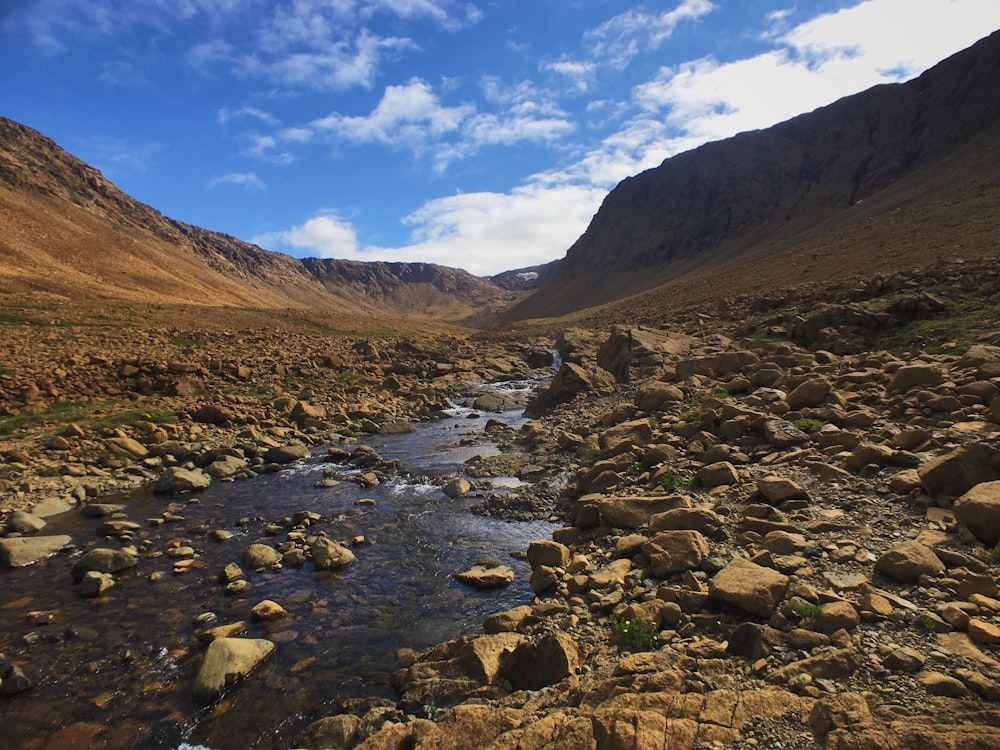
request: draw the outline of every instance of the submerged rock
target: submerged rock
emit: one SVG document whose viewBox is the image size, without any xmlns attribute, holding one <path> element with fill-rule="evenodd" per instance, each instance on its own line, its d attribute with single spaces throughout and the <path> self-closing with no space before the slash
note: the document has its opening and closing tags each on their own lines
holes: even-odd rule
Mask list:
<svg viewBox="0 0 1000 750">
<path fill-rule="evenodd" d="M 252 672 L 276 647 L 273 643 L 264 639 L 245 639 L 224 637 L 212 641 L 208 646 L 194 685 L 194 696 L 199 702 L 208 703 L 216 699 L 229 687 Z"/>
</svg>

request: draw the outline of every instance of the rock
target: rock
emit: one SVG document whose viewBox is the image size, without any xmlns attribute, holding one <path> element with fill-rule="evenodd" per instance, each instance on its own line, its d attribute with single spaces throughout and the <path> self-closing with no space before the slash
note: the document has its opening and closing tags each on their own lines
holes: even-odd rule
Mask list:
<svg viewBox="0 0 1000 750">
<path fill-rule="evenodd" d="M 955 518 L 961 525 L 966 527 L 977 539 L 987 545 L 993 546 L 1000 542 L 1000 481 L 992 481 L 978 484 L 971 488 L 955 502 L 953 510 Z"/>
<path fill-rule="evenodd" d="M 916 541 L 907 541 L 896 545 L 881 555 L 876 562 L 876 570 L 897 581 L 908 583 L 916 583 L 922 574 L 937 576 L 945 572 L 945 566 L 929 547 Z"/>
<path fill-rule="evenodd" d="M 309 448 L 304 445 L 292 444 L 294 445 L 276 446 L 268 449 L 264 455 L 264 461 L 270 463 L 285 464 L 304 459 L 309 457 Z"/>
<path fill-rule="evenodd" d="M 939 367 L 927 364 L 913 364 L 900 367 L 894 374 L 886 388 L 887 392 L 904 392 L 916 386 L 934 386 L 943 382 L 945 375 L 943 370 Z"/>
<path fill-rule="evenodd" d="M 731 604 L 749 613 L 762 617 L 769 617 L 784 596 L 788 586 L 788 577 L 774 570 L 756 564 L 742 558 L 735 558 L 709 581 L 709 596 Z"/>
<path fill-rule="evenodd" d="M 285 617 L 288 613 L 283 607 L 272 600 L 263 600 L 251 608 L 251 612 L 256 619 L 264 621 L 272 621 Z"/>
<path fill-rule="evenodd" d="M 347 750 L 354 747 L 358 744 L 361 721 L 359 717 L 349 714 L 342 714 L 334 716 L 325 717 L 314 722 L 307 727 L 295 742 L 294 747 L 306 750 Z"/>
<path fill-rule="evenodd" d="M 538 690 L 546 686 L 555 684 L 563 679 L 576 673 L 581 664 L 581 655 L 579 647 L 572 637 L 564 633 L 556 633 L 543 636 L 539 640 L 520 644 L 504 661 L 496 678 L 508 680 L 516 690 Z"/>
<path fill-rule="evenodd" d="M 802 383 L 786 396 L 786 401 L 790 409 L 797 410 L 809 407 L 815 407 L 822 404 L 831 390 L 831 385 L 826 380 L 819 378 L 813 378 Z"/>
<path fill-rule="evenodd" d="M 18 537 L 0 539 L 0 563 L 8 567 L 20 567 L 31 564 L 50 555 L 58 552 L 72 541 L 71 537 L 67 535 L 50 535 L 46 536 Z"/>
<path fill-rule="evenodd" d="M 647 445 L 652 437 L 652 429 L 648 420 L 642 419 L 625 422 L 611 427 L 600 434 L 598 439 L 601 450 L 605 452 L 607 456 L 615 456 L 626 451 Z"/>
<path fill-rule="evenodd" d="M 298 424 L 301 428 L 312 427 L 324 428 L 327 416 L 327 410 L 321 405 L 312 404 L 307 401 L 297 401 L 290 414 L 290 419 Z"/>
<path fill-rule="evenodd" d="M 114 451 L 127 453 L 135 458 L 144 458 L 149 454 L 149 450 L 135 439 L 126 437 L 116 437 L 107 439 L 108 446 Z"/>
<path fill-rule="evenodd" d="M 917 675 L 917 679 L 920 684 L 930 695 L 952 697 L 960 697 L 966 693 L 966 687 L 960 680 L 936 671 L 926 671 Z"/>
<path fill-rule="evenodd" d="M 759 479 L 757 485 L 758 492 L 772 505 L 780 506 L 789 500 L 810 500 L 809 495 L 803 487 L 793 480 L 783 477 L 771 475 Z"/>
<path fill-rule="evenodd" d="M 529 543 L 527 551 L 527 560 L 533 568 L 543 564 L 552 567 L 564 567 L 568 564 L 570 557 L 570 551 L 568 547 L 558 542 L 545 540 L 534 540 Z"/>
<path fill-rule="evenodd" d="M 859 664 L 859 656 L 852 648 L 844 648 L 823 653 L 788 664 L 770 673 L 767 677 L 768 681 L 775 684 L 788 684 L 793 685 L 800 679 L 801 675 L 807 675 L 811 678 L 836 680 L 845 678 L 857 671 Z"/>
<path fill-rule="evenodd" d="M 124 511 L 126 506 L 122 504 L 96 503 L 88 503 L 80 507 L 80 512 L 84 517 L 93 518 L 97 518 L 108 517 Z"/>
<path fill-rule="evenodd" d="M 504 632 L 513 632 L 519 630 L 523 623 L 531 616 L 533 612 L 530 606 L 524 605 L 502 612 L 497 613 L 490 615 L 484 620 L 483 627 L 485 633 L 489 635 Z"/>
<path fill-rule="evenodd" d="M 704 536 L 696 531 L 679 530 L 659 532 L 641 547 L 643 552 L 649 559 L 651 572 L 657 578 L 667 578 L 672 574 L 699 567 L 704 559 L 710 554 L 710 548 Z"/>
<path fill-rule="evenodd" d="M 34 686 L 33 681 L 29 678 L 24 670 L 20 665 L 14 664 L 8 664 L 0 675 L 0 695 L 13 696 L 25 692 Z"/>
<path fill-rule="evenodd" d="M 648 413 L 662 411 L 668 404 L 682 402 L 685 397 L 684 392 L 677 386 L 658 381 L 652 381 L 641 386 L 635 395 L 635 404 L 639 409 Z"/>
<path fill-rule="evenodd" d="M 190 470 L 179 467 L 169 467 L 160 475 L 154 486 L 154 492 L 158 494 L 179 494 L 207 488 L 211 482 L 211 477 L 199 468 Z"/>
<path fill-rule="evenodd" d="M 226 455 L 218 458 L 205 468 L 205 472 L 213 479 L 225 479 L 235 475 L 247 467 L 247 463 L 244 459 L 231 455 Z"/>
<path fill-rule="evenodd" d="M 514 579 L 514 570 L 507 566 L 499 566 L 489 567 L 482 565 L 476 565 L 468 570 L 455 574 L 455 578 L 462 583 L 481 589 L 490 589 L 509 585 Z"/>
<path fill-rule="evenodd" d="M 336 570 L 344 568 L 356 561 L 356 557 L 350 549 L 325 537 L 318 537 L 310 546 L 310 550 L 314 564 L 315 570 Z"/>
<path fill-rule="evenodd" d="M 214 404 L 206 404 L 191 412 L 190 416 L 193 421 L 204 424 L 224 425 L 235 421 L 236 416 L 231 410 L 223 406 Z"/>
<path fill-rule="evenodd" d="M 885 667 L 893 671 L 909 673 L 915 673 L 920 671 L 926 662 L 926 658 L 923 653 L 915 649 L 907 647 L 902 647 L 896 649 L 887 655 L 883 661 Z"/>
<path fill-rule="evenodd" d="M 403 419 L 396 419 L 384 422 L 378 425 L 378 434 L 383 435 L 398 435 L 416 432 L 416 426 L 407 420 Z"/>
<path fill-rule="evenodd" d="M 744 621 L 728 637 L 727 653 L 742 656 L 753 661 L 769 656 L 775 648 L 784 645 L 788 637 L 781 631 L 768 626 Z"/>
<path fill-rule="evenodd" d="M 84 598 L 95 598 L 100 596 L 106 591 L 115 585 L 115 579 L 109 574 L 91 570 L 86 572 L 83 576 L 81 583 L 80 595 Z"/>
<path fill-rule="evenodd" d="M 116 573 L 135 566 L 138 562 L 137 557 L 123 550 L 107 548 L 94 548 L 78 559 L 71 569 L 71 574 L 74 581 L 79 582 L 88 571 L 95 571 L 101 573 Z"/>
<path fill-rule="evenodd" d="M 962 495 L 978 484 L 1000 480 L 1000 466 L 995 465 L 996 449 L 984 443 L 973 443 L 953 450 L 920 466 L 917 470 L 924 488 L 932 496 L 937 497 L 944 496 L 957 497 Z"/>
<path fill-rule="evenodd" d="M 825 735 L 834 729 L 870 723 L 872 718 L 868 704 L 862 695 L 851 693 L 843 693 L 830 698 L 823 698 L 815 702 L 809 716 L 809 724 L 818 735 Z"/>
<path fill-rule="evenodd" d="M 46 521 L 30 513 L 23 511 L 13 511 L 5 518 L 4 523 L 9 530 L 23 534 L 29 534 L 38 532 L 46 526 Z"/>
<path fill-rule="evenodd" d="M 702 467 L 697 474 L 697 478 L 700 484 L 706 488 L 710 488 L 733 485 L 739 483 L 739 475 L 735 467 L 729 461 L 721 461 Z"/>
<path fill-rule="evenodd" d="M 247 547 L 242 556 L 242 561 L 246 567 L 252 570 L 266 569 L 280 563 L 282 559 L 282 554 L 268 545 L 260 543 L 253 543 Z"/>
<path fill-rule="evenodd" d="M 820 613 L 815 619 L 814 627 L 819 633 L 831 634 L 842 629 L 849 631 L 860 625 L 860 618 L 858 613 L 852 605 L 845 601 L 834 601 L 822 605 Z"/>
<path fill-rule="evenodd" d="M 971 618 L 967 624 L 966 630 L 971 640 L 977 643 L 990 644 L 994 645 L 1000 643 L 1000 628 L 988 621 L 978 618 Z"/>
<path fill-rule="evenodd" d="M 194 692 L 195 698 L 202 703 L 208 703 L 219 697 L 227 688 L 253 671 L 276 647 L 269 641 L 261 639 L 219 638 L 209 644 L 195 681 Z"/>
<path fill-rule="evenodd" d="M 704 534 L 712 534 L 719 530 L 724 524 L 724 518 L 714 511 L 706 508 L 678 508 L 653 515 L 649 520 L 649 531 L 654 534 L 659 531 L 682 530 L 698 531 Z"/>
<path fill-rule="evenodd" d="M 678 507 L 690 507 L 690 499 L 684 496 L 674 495 L 675 496 L 631 497 L 610 497 L 599 500 L 598 504 L 601 520 L 608 525 L 615 528 L 634 529 L 648 523 L 652 516 Z M 589 499 L 585 497 L 580 499 L 581 504 L 586 503 Z"/>
<path fill-rule="evenodd" d="M 470 492 L 472 487 L 470 482 L 463 478 L 455 478 L 448 482 L 443 489 L 444 494 L 453 499 L 461 498 Z"/>
</svg>

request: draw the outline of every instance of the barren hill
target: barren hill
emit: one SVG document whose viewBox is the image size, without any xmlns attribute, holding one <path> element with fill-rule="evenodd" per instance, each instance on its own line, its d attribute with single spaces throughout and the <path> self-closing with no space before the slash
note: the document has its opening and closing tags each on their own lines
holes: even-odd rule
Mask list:
<svg viewBox="0 0 1000 750">
<path fill-rule="evenodd" d="M 765 130 L 745 133 L 672 157 L 656 168 L 622 181 L 607 197 L 587 230 L 536 292 L 508 314 L 513 319 L 560 315 L 616 300 L 680 280 L 714 293 L 734 293 L 742 287 L 868 275 L 890 262 L 913 265 L 952 255 L 975 256 L 996 253 L 1000 181 L 1000 38 L 1000 31 L 906 83 L 878 86 Z"/>
<path fill-rule="evenodd" d="M 516 294 L 464 271 L 428 264 L 368 264 L 330 259 L 305 261 L 269 251 L 227 235 L 174 221 L 122 192 L 97 170 L 62 150 L 56 143 L 24 125 L 0 117 L 0 294 L 42 293 L 68 299 L 96 299 L 259 308 L 306 308 L 365 315 L 413 316 L 454 322 L 510 305 Z"/>
</svg>

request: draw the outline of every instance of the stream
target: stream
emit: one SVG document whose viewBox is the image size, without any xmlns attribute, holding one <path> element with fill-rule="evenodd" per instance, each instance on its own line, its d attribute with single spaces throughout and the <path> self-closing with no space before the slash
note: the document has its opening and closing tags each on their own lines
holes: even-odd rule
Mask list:
<svg viewBox="0 0 1000 750">
<path fill-rule="evenodd" d="M 510 522 L 474 514 L 468 509 L 475 498 L 450 499 L 440 490 L 447 476 L 461 475 L 464 461 L 499 450 L 483 436 L 488 419 L 499 419 L 515 429 L 524 421 L 520 411 L 483 415 L 460 406 L 449 419 L 420 423 L 415 433 L 370 437 L 365 442 L 386 459 L 398 459 L 403 466 L 393 480 L 365 489 L 349 479 L 353 469 L 323 461 L 325 449 L 281 472 L 236 482 L 216 482 L 197 495 L 165 498 L 144 490 L 124 498 L 100 498 L 100 502 L 124 502 L 128 519 L 143 524 L 133 541 L 146 544 L 137 566 L 116 576 L 118 584 L 98 599 L 82 599 L 69 574 L 74 558 L 59 554 L 22 569 L 0 571 L 0 661 L 22 664 L 36 684 L 26 694 L 0 697 L 0 735 L 3 748 L 34 748 L 58 729 L 83 721 L 111 727 L 143 748 L 289 748 L 303 728 L 318 718 L 338 712 L 345 699 L 395 697 L 389 676 L 400 667 L 397 649 L 422 649 L 443 641 L 478 632 L 486 615 L 530 602 L 529 569 L 521 554 L 532 539 L 551 537 L 552 524 L 545 521 Z M 317 572 L 309 561 L 304 567 L 248 576 L 252 587 L 237 598 L 226 596 L 217 574 L 255 541 L 276 544 L 285 536 L 266 537 L 265 526 L 302 510 L 321 514 L 320 528 L 336 540 L 364 536 L 365 544 L 353 547 L 358 561 L 340 572 Z M 191 692 L 204 647 L 196 640 L 197 629 L 241 621 L 248 623 L 242 637 L 270 639 L 276 651 L 255 671 L 208 708 L 195 703 Z M 96 541 L 99 546 L 119 546 L 96 536 L 101 522 L 73 511 L 49 519 L 45 534 L 69 534 L 81 550 Z M 485 560 L 514 568 L 514 584 L 484 592 L 458 583 L 453 575 Z M 174 574 L 174 561 L 162 552 L 177 538 L 194 547 L 199 555 L 185 574 Z M 271 623 L 254 621 L 249 609 L 265 598 L 275 600 L 290 613 Z M 512 476 L 491 479 L 497 493 L 519 484 Z M 166 512 L 182 520 L 155 526 L 144 523 Z M 218 543 L 204 529 L 229 531 L 234 537 Z M 316 485 L 330 476 L 342 482 L 333 488 Z"/>
</svg>

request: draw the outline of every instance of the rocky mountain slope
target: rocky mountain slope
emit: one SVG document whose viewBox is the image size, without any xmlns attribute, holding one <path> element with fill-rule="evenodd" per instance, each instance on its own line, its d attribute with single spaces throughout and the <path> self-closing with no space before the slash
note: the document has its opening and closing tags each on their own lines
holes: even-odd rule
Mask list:
<svg viewBox="0 0 1000 750">
<path fill-rule="evenodd" d="M 122 192 L 100 173 L 28 127 L 0 117 L 0 294 L 44 293 L 72 298 L 84 297 L 169 304 L 190 303 L 262 308 L 313 308 L 368 315 L 408 315 L 453 321 L 511 304 L 517 295 L 489 281 L 458 270 L 427 264 L 366 264 L 330 259 L 305 261 L 263 249 L 230 236 L 174 221 Z"/>
<path fill-rule="evenodd" d="M 675 156 L 658 167 L 623 181 L 609 194 L 588 229 L 535 294 L 511 311 L 511 319 L 560 315 L 631 295 L 666 283 L 742 264 L 753 272 L 741 275 L 742 283 L 779 278 L 793 270 L 803 273 L 795 282 L 867 273 L 890 255 L 904 256 L 914 265 L 942 255 L 983 255 L 995 252 L 996 210 L 987 204 L 982 212 L 971 210 L 966 198 L 996 193 L 1000 142 L 1000 102 L 995 83 L 1000 73 L 1000 31 L 904 84 L 879 86 L 762 131 L 749 132 Z M 967 236 L 967 226 L 986 217 L 993 229 Z M 900 210 L 919 223 L 920 232 L 909 231 L 910 221 L 896 222 Z M 920 221 L 931 210 L 938 221 Z"/>
</svg>

